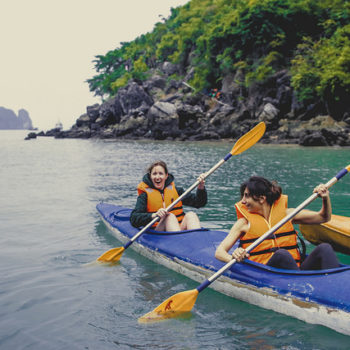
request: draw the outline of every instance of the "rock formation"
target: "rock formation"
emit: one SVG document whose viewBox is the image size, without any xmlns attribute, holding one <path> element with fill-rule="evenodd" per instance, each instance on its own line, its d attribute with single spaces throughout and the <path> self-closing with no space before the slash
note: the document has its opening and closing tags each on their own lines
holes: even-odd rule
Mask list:
<svg viewBox="0 0 350 350">
<path fill-rule="evenodd" d="M 33 128 L 32 122 L 30 118 L 29 114 L 26 110 L 22 109 L 21 108 L 18 112 L 18 117 L 12 110 L 1 107 L 0 108 L 0 129 L 23 129 L 32 130 Z"/>
<path fill-rule="evenodd" d="M 110 138 L 172 140 L 214 140 L 239 137 L 261 121 L 266 123 L 267 129 L 262 141 L 266 143 L 291 143 L 306 146 L 350 146 L 350 119 L 348 111 L 335 118 L 328 114 L 329 109 L 320 102 L 313 105 L 305 106 L 298 102 L 290 84 L 290 77 L 287 70 L 280 71 L 263 83 L 253 85 L 248 88 L 241 84 L 239 75 L 225 78 L 219 100 L 206 92 L 195 92 L 186 81 L 173 80 L 170 75 L 177 71 L 175 66 L 165 62 L 158 70 L 154 70 L 148 79 L 144 81 L 131 80 L 125 87 L 119 89 L 117 94 L 106 102 L 87 107 L 87 111 L 77 119 L 75 124 L 70 130 L 64 131 L 55 129 L 39 135 L 53 136 L 60 138 Z"/>
</svg>

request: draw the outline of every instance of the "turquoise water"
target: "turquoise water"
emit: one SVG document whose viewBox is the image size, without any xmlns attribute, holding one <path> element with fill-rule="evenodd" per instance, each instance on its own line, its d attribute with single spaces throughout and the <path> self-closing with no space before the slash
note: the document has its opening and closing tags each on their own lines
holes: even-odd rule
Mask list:
<svg viewBox="0 0 350 350">
<path fill-rule="evenodd" d="M 200 294 L 190 318 L 173 320 L 153 325 L 139 325 L 136 319 L 153 308 L 170 295 L 196 287 L 197 283 L 146 259 L 129 249 L 117 266 L 88 265 L 105 251 L 121 245 L 108 231 L 98 216 L 95 205 L 102 201 L 133 207 L 136 200 L 136 186 L 149 163 L 156 159 L 164 159 L 180 185 L 189 187 L 201 172 L 208 170 L 233 148 L 234 141 L 212 143 L 79 140 L 43 138 L 24 142 L 26 131 L 0 131 L 0 157 L 2 164 L 0 170 L 0 349 L 249 349 L 349 349 L 350 338 L 324 327 L 307 324 L 292 318 L 229 298 L 209 289 Z M 236 218 L 232 204 L 239 199 L 238 192 L 239 184 L 255 173 L 278 181 L 289 196 L 290 207 L 296 206 L 309 197 L 315 185 L 329 180 L 342 168 L 350 163 L 350 148 L 302 148 L 295 146 L 257 145 L 238 156 L 234 156 L 207 179 L 209 205 L 197 211 L 204 226 L 229 230 Z M 333 213 L 350 216 L 350 176 L 348 175 L 331 188 Z M 321 203 L 317 200 L 309 206 L 316 211 Z M 339 258 L 346 263 L 350 263 L 349 257 L 339 254 Z"/>
</svg>

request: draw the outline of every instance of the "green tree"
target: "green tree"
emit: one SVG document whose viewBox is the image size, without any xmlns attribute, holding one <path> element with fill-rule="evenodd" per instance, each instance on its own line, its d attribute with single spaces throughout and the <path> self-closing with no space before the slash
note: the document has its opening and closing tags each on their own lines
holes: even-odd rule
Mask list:
<svg viewBox="0 0 350 350">
<path fill-rule="evenodd" d="M 94 62 L 97 75 L 87 80 L 90 90 L 99 96 L 112 95 L 132 78 L 144 79 L 149 69 L 156 68 L 158 63 L 168 61 L 178 64 L 183 72 L 194 69 L 194 75 L 190 84 L 199 90 L 219 85 L 227 74 L 234 74 L 239 68 L 245 76 L 243 80 L 247 86 L 256 82 L 262 82 L 281 69 L 291 69 L 292 83 L 299 99 L 305 102 L 314 101 L 321 98 L 330 106 L 338 101 L 344 101 L 349 89 L 349 44 L 350 2 L 341 0 L 192 0 L 184 6 L 172 9 L 169 17 L 156 24 L 152 32 L 144 34 L 129 43 L 122 43 L 119 48 L 97 56 Z"/>
<path fill-rule="evenodd" d="M 350 96 L 350 24 L 340 28 L 329 38 L 323 38 L 314 43 L 311 38 L 305 38 L 303 44 L 299 45 L 298 50 L 298 54 L 292 61 L 292 85 L 295 89 L 300 100 L 307 102 L 318 99 L 322 99 L 327 104 L 345 104 Z"/>
</svg>

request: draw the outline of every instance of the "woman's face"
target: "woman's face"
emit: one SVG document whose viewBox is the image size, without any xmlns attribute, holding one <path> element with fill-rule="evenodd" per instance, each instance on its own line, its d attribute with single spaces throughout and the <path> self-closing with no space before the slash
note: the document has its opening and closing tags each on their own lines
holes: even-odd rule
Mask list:
<svg viewBox="0 0 350 350">
<path fill-rule="evenodd" d="M 153 184 L 156 189 L 163 190 L 165 185 L 165 182 L 168 177 L 168 174 L 165 173 L 165 169 L 162 166 L 158 165 L 152 168 L 150 176 Z"/>
<path fill-rule="evenodd" d="M 249 212 L 259 212 L 260 208 L 261 210 L 262 205 L 261 201 L 258 199 L 253 198 L 248 189 L 249 188 L 245 188 L 241 202 L 246 206 Z"/>
</svg>

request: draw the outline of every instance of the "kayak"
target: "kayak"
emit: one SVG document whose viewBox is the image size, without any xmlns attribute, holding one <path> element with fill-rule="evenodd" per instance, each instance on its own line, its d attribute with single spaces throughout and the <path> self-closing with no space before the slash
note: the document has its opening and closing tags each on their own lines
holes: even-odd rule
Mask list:
<svg viewBox="0 0 350 350">
<path fill-rule="evenodd" d="M 350 335 L 350 266 L 344 265 L 334 269 L 311 271 L 299 271 L 279 269 L 266 266 L 246 259 L 245 261 L 233 265 L 209 287 L 231 297 L 302 320 L 309 323 L 323 325 L 344 334 Z M 217 247 L 226 236 L 228 232 L 200 228 L 202 229 L 173 232 L 158 232 L 150 229 L 138 237 L 130 247 L 145 257 L 194 280 L 201 283 L 220 269 L 225 264 L 216 259 L 214 255 Z M 127 243 L 139 230 L 131 225 L 129 220 L 131 209 L 107 203 L 98 203 L 97 209 L 103 221 L 113 234 L 123 243 Z"/>
<path fill-rule="evenodd" d="M 331 220 L 327 223 L 316 225 L 299 225 L 301 232 L 305 238 L 311 243 L 317 245 L 324 242 L 331 244 L 334 249 L 339 252 L 350 255 L 350 218 L 348 217 L 336 215 L 332 215 Z"/>
</svg>

